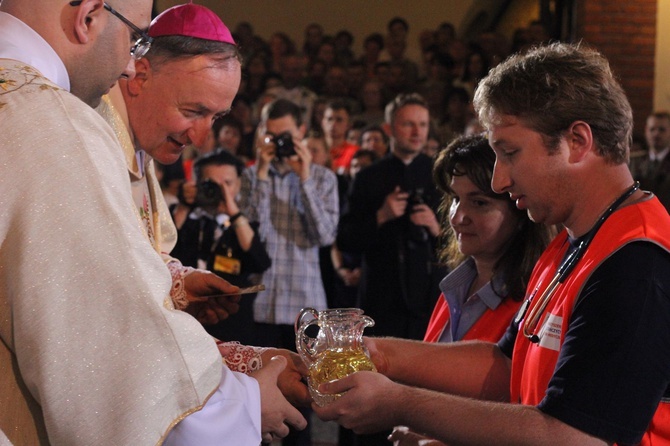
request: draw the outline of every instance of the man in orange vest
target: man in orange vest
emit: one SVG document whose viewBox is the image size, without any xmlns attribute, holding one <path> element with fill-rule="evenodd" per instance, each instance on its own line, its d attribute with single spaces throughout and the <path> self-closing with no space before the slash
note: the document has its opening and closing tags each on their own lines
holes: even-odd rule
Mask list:
<svg viewBox="0 0 670 446">
<path fill-rule="evenodd" d="M 557 43 L 513 56 L 492 70 L 476 89 L 475 106 L 497 157 L 491 186 L 495 191 L 508 193 L 519 209 L 526 209 L 533 221 L 565 227 L 538 260 L 527 287 L 526 301 L 499 343 L 473 342 L 433 344 L 393 339 L 368 339 L 367 344 L 380 373 L 361 372 L 322 386 L 320 391 L 345 394 L 329 406 L 314 409 L 324 420 L 335 420 L 357 432 L 372 432 L 400 424 L 449 444 L 550 444 L 555 445 L 670 444 L 670 304 L 670 217 L 654 194 L 640 190 L 627 165 L 632 129 L 632 111 L 604 56 L 584 46 Z"/>
</svg>

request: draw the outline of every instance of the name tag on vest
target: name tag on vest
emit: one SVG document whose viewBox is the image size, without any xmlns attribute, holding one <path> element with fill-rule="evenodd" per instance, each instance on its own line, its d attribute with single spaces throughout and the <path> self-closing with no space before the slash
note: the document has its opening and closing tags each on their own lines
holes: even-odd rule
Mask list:
<svg viewBox="0 0 670 446">
<path fill-rule="evenodd" d="M 539 334 L 540 339 L 539 346 L 556 351 L 560 351 L 563 317 L 549 313 L 545 319 Z"/>
</svg>

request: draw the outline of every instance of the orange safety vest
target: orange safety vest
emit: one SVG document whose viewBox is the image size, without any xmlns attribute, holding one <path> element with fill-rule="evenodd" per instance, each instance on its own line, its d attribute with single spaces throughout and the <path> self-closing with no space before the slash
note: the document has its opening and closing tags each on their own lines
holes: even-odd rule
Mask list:
<svg viewBox="0 0 670 446">
<path fill-rule="evenodd" d="M 562 285 L 557 288 L 543 315 L 539 326 L 544 333 L 540 338 L 539 344 L 532 343 L 522 334 L 523 322 L 521 322 L 512 357 L 511 400 L 526 405 L 538 405 L 544 396 L 554 371 L 575 304 L 584 285 L 596 268 L 614 252 L 630 242 L 642 240 L 649 240 L 661 246 L 670 252 L 670 216 L 657 199 L 653 199 L 622 208 L 611 215 L 599 230 L 578 264 Z M 538 297 L 553 277 L 567 249 L 567 234 L 564 230 L 549 246 L 539 260 L 528 285 L 528 290 L 538 289 Z M 670 403 L 661 401 L 642 441 L 642 445 L 670 444 Z"/>
<path fill-rule="evenodd" d="M 506 298 L 494 311 L 488 308 L 469 330 L 463 335 L 463 340 L 479 340 L 493 342 L 498 342 L 506 330 L 515 314 L 518 310 L 522 302 L 518 302 L 510 298 Z M 449 307 L 443 294 L 441 294 L 432 313 L 424 339 L 425 342 L 438 342 L 441 335 L 450 317 Z"/>
</svg>

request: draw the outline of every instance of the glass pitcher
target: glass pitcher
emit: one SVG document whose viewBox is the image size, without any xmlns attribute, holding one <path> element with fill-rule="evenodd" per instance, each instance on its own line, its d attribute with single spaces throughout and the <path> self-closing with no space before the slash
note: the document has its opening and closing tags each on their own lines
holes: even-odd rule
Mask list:
<svg viewBox="0 0 670 446">
<path fill-rule="evenodd" d="M 307 380 L 310 393 L 317 404 L 322 406 L 335 400 L 341 394 L 322 394 L 317 390 L 320 384 L 342 378 L 357 371 L 377 371 L 362 341 L 363 331 L 366 327 L 375 325 L 373 319 L 368 316 L 363 315 L 363 310 L 355 308 L 344 308 L 324 310 L 319 312 L 312 308 L 303 308 L 299 314 L 295 322 L 296 342 L 297 350 L 309 370 Z M 305 331 L 312 325 L 317 325 L 319 329 L 318 336 L 310 337 Z M 311 314 L 312 318 L 308 319 Z"/>
</svg>

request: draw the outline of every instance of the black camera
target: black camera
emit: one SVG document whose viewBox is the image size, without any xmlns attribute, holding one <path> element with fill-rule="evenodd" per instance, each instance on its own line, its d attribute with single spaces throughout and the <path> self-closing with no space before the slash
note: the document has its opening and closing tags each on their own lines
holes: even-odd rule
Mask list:
<svg viewBox="0 0 670 446">
<path fill-rule="evenodd" d="M 274 137 L 273 141 L 276 147 L 276 158 L 284 158 L 289 157 L 296 154 L 292 136 L 288 131 Z"/>
<path fill-rule="evenodd" d="M 225 198 L 222 192 L 221 187 L 219 184 L 210 179 L 205 179 L 197 184 L 197 192 L 194 204 L 194 206 L 201 207 L 217 207 L 220 202 L 225 202 Z"/>
<path fill-rule="evenodd" d="M 408 191 L 409 195 L 407 199 L 407 208 L 409 212 L 412 212 L 412 208 L 416 205 L 425 204 L 424 195 L 424 188 L 417 188 Z"/>
<path fill-rule="evenodd" d="M 416 211 L 414 207 L 421 204 L 425 204 L 426 202 L 424 198 L 424 188 L 416 188 L 408 190 L 408 195 L 406 213 L 408 216 Z M 408 233 L 409 239 L 415 242 L 425 242 L 428 238 L 428 234 L 426 228 L 418 225 L 411 224 Z"/>
</svg>

